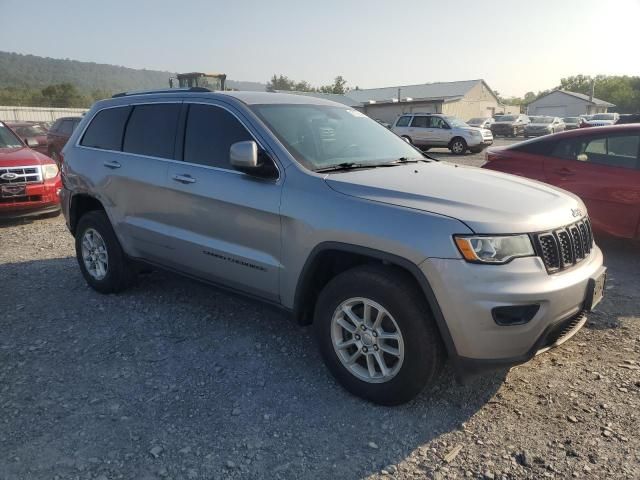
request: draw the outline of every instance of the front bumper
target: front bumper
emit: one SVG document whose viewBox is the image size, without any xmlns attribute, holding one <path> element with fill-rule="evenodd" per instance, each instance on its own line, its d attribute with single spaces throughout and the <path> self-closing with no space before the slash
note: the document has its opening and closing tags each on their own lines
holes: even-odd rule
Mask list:
<svg viewBox="0 0 640 480">
<path fill-rule="evenodd" d="M 34 216 L 55 212 L 60 210 L 60 202 L 59 193 L 61 189 L 61 183 L 59 177 L 56 179 L 49 180 L 42 183 L 27 184 L 26 189 L 25 196 L 10 198 L 0 198 L 0 219 L 11 219 Z"/>
<path fill-rule="evenodd" d="M 505 265 L 479 265 L 453 259 L 427 259 L 419 267 L 430 283 L 444 318 L 455 348 L 455 360 L 461 374 L 526 362 L 542 350 L 565 340 L 575 333 L 584 322 L 580 322 L 556 339 L 551 336 L 556 330 L 565 328 L 584 312 L 588 281 L 604 271 L 602 252 L 595 246 L 589 257 L 571 269 L 549 276 L 540 257 L 517 258 Z M 528 323 L 521 325 L 500 326 L 493 320 L 492 311 L 494 307 L 537 304 L 541 307 Z"/>
</svg>

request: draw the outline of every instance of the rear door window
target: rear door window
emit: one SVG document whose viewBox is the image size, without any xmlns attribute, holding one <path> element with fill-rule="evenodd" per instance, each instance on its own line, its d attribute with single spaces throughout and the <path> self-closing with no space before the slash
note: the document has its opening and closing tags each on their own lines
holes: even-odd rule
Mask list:
<svg viewBox="0 0 640 480">
<path fill-rule="evenodd" d="M 73 122 L 70 120 L 63 120 L 60 125 L 58 132 L 62 135 L 71 135 L 73 131 Z"/>
<path fill-rule="evenodd" d="M 96 115 L 85 132 L 81 141 L 82 146 L 108 150 L 120 151 L 122 147 L 122 142 L 125 125 L 131 111 L 131 107 L 128 106 L 124 107 L 120 107 L 104 109 Z"/>
<path fill-rule="evenodd" d="M 162 158 L 173 159 L 176 135 L 180 111 L 182 106 L 180 103 L 152 104 L 135 106 L 127 123 L 122 150 L 125 152 Z"/>
</svg>

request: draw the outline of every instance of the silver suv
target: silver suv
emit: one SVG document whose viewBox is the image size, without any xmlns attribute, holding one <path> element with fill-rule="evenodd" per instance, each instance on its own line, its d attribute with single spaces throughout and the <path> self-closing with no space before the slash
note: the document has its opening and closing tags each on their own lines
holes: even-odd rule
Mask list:
<svg viewBox="0 0 640 480">
<path fill-rule="evenodd" d="M 303 325 L 312 323 L 324 361 L 337 380 L 353 393 L 380 404 L 397 404 L 411 399 L 436 377 L 447 357 L 460 377 L 485 369 L 519 364 L 571 337 L 585 322 L 585 313 L 601 300 L 605 277 L 602 253 L 594 243 L 584 205 L 577 197 L 550 186 L 499 173 L 434 161 L 372 119 L 344 105 L 304 96 L 271 93 L 211 92 L 195 89 L 123 95 L 94 104 L 64 149 L 62 202 L 67 224 L 75 239 L 78 264 L 88 284 L 101 293 L 117 293 L 131 284 L 141 266 L 154 265 L 238 291 L 282 307 Z"/>
<path fill-rule="evenodd" d="M 413 113 L 399 116 L 392 127 L 392 131 L 424 151 L 434 147 L 444 147 L 450 149 L 453 154 L 460 155 L 464 154 L 469 150 L 473 153 L 478 153 L 493 143 L 493 136 L 490 130 L 483 128 L 473 127 L 454 117 L 440 114 L 431 114 Z"/>
</svg>

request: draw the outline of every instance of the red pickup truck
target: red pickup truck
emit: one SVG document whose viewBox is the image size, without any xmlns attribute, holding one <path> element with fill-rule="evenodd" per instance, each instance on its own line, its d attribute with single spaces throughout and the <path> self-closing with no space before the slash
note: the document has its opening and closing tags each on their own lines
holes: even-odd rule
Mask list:
<svg viewBox="0 0 640 480">
<path fill-rule="evenodd" d="M 60 204 L 59 193 L 62 187 L 60 172 L 55 162 L 48 157 L 27 147 L 19 137 L 10 128 L 0 121 L 0 220 L 10 218 L 45 215 L 50 216 L 60 215 Z"/>
</svg>

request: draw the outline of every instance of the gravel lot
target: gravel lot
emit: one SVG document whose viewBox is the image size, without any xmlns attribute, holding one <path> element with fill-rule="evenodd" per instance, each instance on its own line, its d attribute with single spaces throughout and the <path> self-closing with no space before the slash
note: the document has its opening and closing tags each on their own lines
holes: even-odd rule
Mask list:
<svg viewBox="0 0 640 480">
<path fill-rule="evenodd" d="M 298 326 L 278 310 L 159 270 L 144 276 L 132 290 L 116 296 L 103 296 L 88 289 L 75 262 L 72 240 L 61 218 L 0 224 L 0 479 L 208 479 L 239 478 L 325 479 L 388 478 L 640 478 L 640 247 L 621 241 L 601 240 L 611 278 L 604 302 L 572 341 L 519 367 L 478 377 L 460 387 L 448 371 L 437 385 L 410 404 L 394 408 L 376 407 L 349 395 L 335 383 L 322 364 L 309 328 Z M 478 164 L 483 155 L 456 157 L 456 162 Z M 449 160 L 447 152 L 434 150 L 432 155 Z"/>
</svg>

